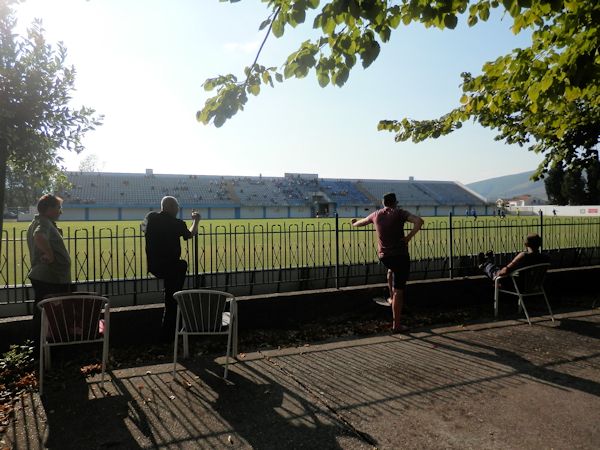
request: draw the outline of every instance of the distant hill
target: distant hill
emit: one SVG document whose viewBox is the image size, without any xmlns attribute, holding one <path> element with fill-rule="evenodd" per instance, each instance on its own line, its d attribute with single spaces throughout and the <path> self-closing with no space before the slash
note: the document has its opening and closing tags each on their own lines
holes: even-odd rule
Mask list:
<svg viewBox="0 0 600 450">
<path fill-rule="evenodd" d="M 530 178 L 534 171 L 529 171 L 521 173 L 488 179 L 468 184 L 466 186 L 476 192 L 485 197 L 490 201 L 494 201 L 499 198 L 511 198 L 516 196 L 528 194 L 541 199 L 547 200 L 547 197 L 543 181 L 532 182 Z"/>
</svg>

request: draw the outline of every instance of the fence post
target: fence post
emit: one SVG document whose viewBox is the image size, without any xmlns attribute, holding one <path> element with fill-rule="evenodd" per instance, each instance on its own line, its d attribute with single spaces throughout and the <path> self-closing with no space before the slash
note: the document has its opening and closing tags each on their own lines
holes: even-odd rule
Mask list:
<svg viewBox="0 0 600 450">
<path fill-rule="evenodd" d="M 198 233 L 196 233 L 193 238 L 194 254 L 194 262 L 193 260 L 194 266 L 194 288 L 197 289 L 199 288 L 198 265 L 199 266 L 198 256 L 199 254 Z"/>
<path fill-rule="evenodd" d="M 452 220 L 453 216 L 453 214 L 450 210 L 449 215 L 449 236 L 448 240 L 449 244 L 449 252 L 448 250 L 449 258 L 449 275 L 450 279 L 453 279 L 453 224 Z"/>
<path fill-rule="evenodd" d="M 540 231 L 539 233 L 541 240 L 542 243 L 540 247 L 540 251 L 544 250 L 543 249 L 543 241 L 544 243 L 543 234 L 543 211 L 541 210 L 539 211 L 540 221 Z"/>
<path fill-rule="evenodd" d="M 335 285 L 336 289 L 339 289 L 339 216 L 337 210 L 335 213 Z"/>
</svg>

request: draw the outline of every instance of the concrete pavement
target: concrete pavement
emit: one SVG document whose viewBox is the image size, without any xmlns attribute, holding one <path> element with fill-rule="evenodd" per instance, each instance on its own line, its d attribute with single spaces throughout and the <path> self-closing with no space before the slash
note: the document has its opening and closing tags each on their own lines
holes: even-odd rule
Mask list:
<svg viewBox="0 0 600 450">
<path fill-rule="evenodd" d="M 25 394 L 16 406 L 14 418 L 5 430 L 0 448 L 19 449 L 128 449 L 151 448 L 180 449 L 248 448 L 265 449 L 414 449 L 599 448 L 600 439 L 600 309 L 558 315 L 554 324 L 546 317 L 537 317 L 531 327 L 523 320 L 417 330 L 411 334 L 347 338 L 314 345 L 244 354 L 230 368 L 229 383 L 222 380 L 222 359 L 199 355 L 179 363 L 177 381 L 173 381 L 169 353 L 154 364 L 113 370 L 103 392 L 99 387 L 99 375 L 63 380 L 49 380 L 43 401 L 36 393 Z"/>
</svg>

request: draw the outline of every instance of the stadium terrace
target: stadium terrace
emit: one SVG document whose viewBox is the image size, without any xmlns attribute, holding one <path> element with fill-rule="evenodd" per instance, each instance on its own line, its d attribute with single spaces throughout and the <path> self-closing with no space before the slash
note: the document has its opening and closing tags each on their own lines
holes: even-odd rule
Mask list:
<svg viewBox="0 0 600 450">
<path fill-rule="evenodd" d="M 458 182 L 445 181 L 394 180 L 320 179 L 317 174 L 286 173 L 283 177 L 264 177 L 155 174 L 149 169 L 141 173 L 66 172 L 70 186 L 57 193 L 65 199 L 63 220 L 135 220 L 144 216 L 147 211 L 158 208 L 162 197 L 169 195 L 176 197 L 182 207 L 180 213 L 182 218 L 188 217 L 191 209 L 199 210 L 204 219 L 247 219 L 327 217 L 337 212 L 340 217 L 356 217 L 380 207 L 382 195 L 386 192 L 395 192 L 401 205 L 422 216 L 446 216 L 451 212 L 461 212 L 467 209 L 476 209 L 484 216 L 492 206 L 487 204 L 484 198 Z"/>
</svg>

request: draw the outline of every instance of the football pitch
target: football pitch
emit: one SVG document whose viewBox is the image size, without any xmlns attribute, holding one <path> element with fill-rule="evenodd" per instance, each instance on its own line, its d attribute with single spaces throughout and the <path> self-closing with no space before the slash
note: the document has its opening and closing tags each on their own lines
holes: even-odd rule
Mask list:
<svg viewBox="0 0 600 450">
<path fill-rule="evenodd" d="M 200 220 L 198 240 L 182 241 L 182 257 L 188 260 L 191 272 L 193 266 L 192 262 L 198 260 L 198 272 L 220 272 L 320 266 L 366 264 L 377 261 L 376 248 L 377 244 L 373 227 L 352 228 L 350 218 L 340 218 L 336 226 L 335 218 L 305 219 L 287 219 L 274 219 Z M 529 233 L 539 233 L 544 237 L 544 250 L 600 247 L 600 218 L 544 217 L 542 222 L 538 216 L 479 217 L 476 221 L 472 217 L 454 216 L 450 225 L 450 217 L 425 217 L 425 225 L 410 243 L 411 259 L 416 260 L 473 255 L 491 249 L 497 252 L 510 253 L 522 250 L 524 237 Z M 110 221 L 58 222 L 72 258 L 73 278 L 79 280 L 89 279 L 101 280 L 145 277 L 147 269 L 141 221 Z M 29 260 L 26 239 L 28 222 L 4 222 L 0 275 L 3 286 L 26 282 Z"/>
</svg>

